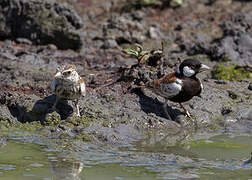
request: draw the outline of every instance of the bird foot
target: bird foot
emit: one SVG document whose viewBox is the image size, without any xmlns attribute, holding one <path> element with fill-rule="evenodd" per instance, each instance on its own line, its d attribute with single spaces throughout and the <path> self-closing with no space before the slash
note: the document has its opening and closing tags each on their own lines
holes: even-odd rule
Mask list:
<svg viewBox="0 0 252 180">
<path fill-rule="evenodd" d="M 191 118 L 192 118 L 192 115 L 188 112 L 190 111 L 185 110 L 184 112 L 186 117 Z"/>
<path fill-rule="evenodd" d="M 81 117 L 80 112 L 78 110 L 77 112 L 73 112 L 73 115 L 77 117 Z"/>
</svg>

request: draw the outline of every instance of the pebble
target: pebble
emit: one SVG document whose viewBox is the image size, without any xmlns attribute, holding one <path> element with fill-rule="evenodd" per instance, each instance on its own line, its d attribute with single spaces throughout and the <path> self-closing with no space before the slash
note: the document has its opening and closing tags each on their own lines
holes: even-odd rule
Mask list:
<svg viewBox="0 0 252 180">
<path fill-rule="evenodd" d="M 252 91 L 252 82 L 251 82 L 248 87 L 248 89 Z"/>
</svg>

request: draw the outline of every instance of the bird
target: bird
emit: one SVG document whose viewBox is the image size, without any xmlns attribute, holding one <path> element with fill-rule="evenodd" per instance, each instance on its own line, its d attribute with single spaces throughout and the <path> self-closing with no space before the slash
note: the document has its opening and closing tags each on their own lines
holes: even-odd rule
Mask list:
<svg viewBox="0 0 252 180">
<path fill-rule="evenodd" d="M 163 76 L 159 79 L 152 81 L 147 82 L 143 87 L 149 89 L 156 94 L 164 98 L 165 102 L 163 106 L 166 117 L 171 120 L 171 118 L 168 112 L 167 111 L 167 104 L 169 100 L 173 102 L 179 103 L 181 108 L 184 110 L 184 114 L 190 118 L 191 118 L 191 115 L 182 104 L 184 102 L 188 101 L 194 97 L 195 96 L 197 96 L 201 97 L 200 95 L 203 89 L 203 86 L 199 78 L 196 77 L 197 74 L 205 70 L 210 70 L 210 67 L 202 63 L 196 59 L 185 59 L 178 67 L 175 71 Z"/>
<path fill-rule="evenodd" d="M 54 76 L 54 79 L 51 84 L 50 87 L 55 94 L 56 96 L 56 100 L 52 108 L 53 110 L 57 110 L 56 109 L 57 104 L 60 99 L 67 100 L 72 100 L 73 104 L 75 105 L 76 111 L 77 116 L 80 117 L 79 103 L 79 98 L 82 96 L 86 96 L 86 87 L 85 83 L 83 79 L 78 73 L 75 65 L 63 65 L 59 67 L 58 67 Z"/>
</svg>

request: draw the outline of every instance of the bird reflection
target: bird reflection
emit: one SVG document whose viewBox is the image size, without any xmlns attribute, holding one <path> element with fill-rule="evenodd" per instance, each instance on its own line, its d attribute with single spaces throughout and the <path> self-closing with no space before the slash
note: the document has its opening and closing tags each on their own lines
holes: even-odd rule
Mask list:
<svg viewBox="0 0 252 180">
<path fill-rule="evenodd" d="M 74 161 L 75 160 L 67 159 L 57 159 L 52 161 L 51 160 L 51 165 L 52 165 L 51 169 L 53 174 L 53 180 L 81 180 L 81 178 L 79 176 L 83 168 L 83 163 Z"/>
</svg>

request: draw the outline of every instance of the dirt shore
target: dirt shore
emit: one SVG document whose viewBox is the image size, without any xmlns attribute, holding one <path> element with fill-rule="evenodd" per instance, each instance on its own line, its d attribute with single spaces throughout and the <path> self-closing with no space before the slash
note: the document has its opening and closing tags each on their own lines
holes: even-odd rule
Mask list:
<svg viewBox="0 0 252 180">
<path fill-rule="evenodd" d="M 49 44 L 33 39 L 21 33 L 8 34 L 0 36 L 0 128 L 11 128 L 15 127 L 35 129 L 41 134 L 60 138 L 76 138 L 85 141 L 103 142 L 117 144 L 129 144 L 139 140 L 155 137 L 155 141 L 163 140 L 167 143 L 175 143 L 186 138 L 191 134 L 202 132 L 235 132 L 252 133 L 252 93 L 251 89 L 252 69 L 252 1 L 199 1 L 186 1 L 179 7 L 165 6 L 161 4 L 139 8 L 133 7 L 117 1 L 95 1 L 83 0 L 65 2 L 57 1 L 67 17 L 75 17 L 75 19 L 63 23 L 80 22 L 72 28 L 78 27 L 77 35 L 76 46 L 59 46 L 59 36 L 51 37 Z M 161 48 L 161 42 L 164 42 L 164 64 L 165 72 L 170 72 L 175 68 L 178 56 L 182 59 L 193 57 L 212 67 L 212 72 L 204 73 L 199 75 L 204 86 L 202 98 L 195 97 L 184 105 L 193 115 L 192 119 L 186 118 L 177 104 L 169 101 L 169 110 L 174 120 L 167 120 L 161 107 L 164 100 L 148 91 L 128 91 L 132 81 L 121 81 L 103 88 L 98 88 L 107 83 L 114 81 L 121 76 L 121 69 L 132 65 L 138 62 L 132 57 L 127 57 L 121 50 L 127 47 L 133 47 L 135 42 L 143 45 L 144 49 L 149 50 Z M 79 73 L 86 80 L 88 95 L 80 100 L 81 118 L 74 116 L 71 102 L 60 102 L 57 112 L 48 112 L 56 99 L 49 87 L 56 69 L 60 64 L 76 64 Z M 64 34 L 64 43 L 72 43 L 67 37 L 73 34 Z M 5 20 L 9 22 L 15 19 L 7 18 L 2 20 L 2 25 Z M 1 13 L 6 11 L 0 2 Z M 18 17 L 26 22 L 26 15 Z M 18 30 L 10 29 L 12 33 Z M 54 4 L 53 9 L 58 6 Z"/>
</svg>

